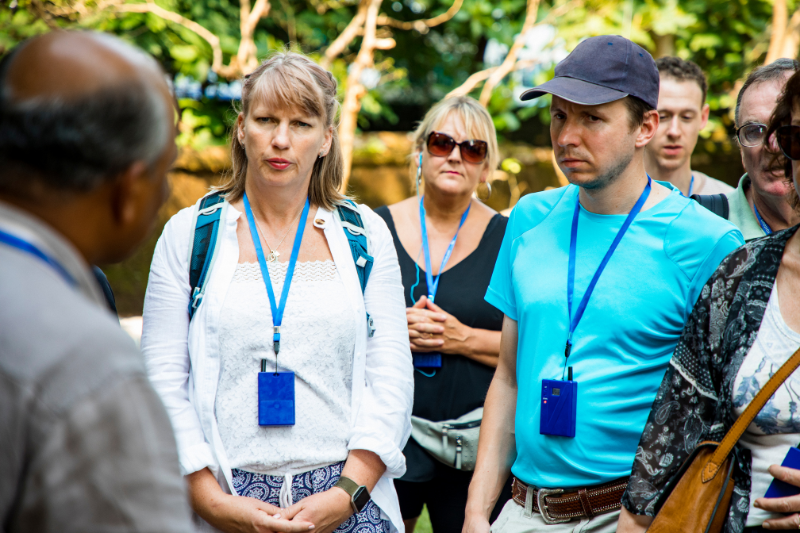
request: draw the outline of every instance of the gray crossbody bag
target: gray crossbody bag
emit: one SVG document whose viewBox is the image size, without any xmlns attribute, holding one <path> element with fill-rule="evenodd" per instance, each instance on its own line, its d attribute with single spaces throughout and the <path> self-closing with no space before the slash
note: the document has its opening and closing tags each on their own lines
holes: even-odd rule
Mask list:
<svg viewBox="0 0 800 533">
<path fill-rule="evenodd" d="M 478 443 L 483 412 L 482 406 L 456 419 L 438 422 L 434 422 L 415 416 L 411 416 L 412 428 L 412 436 L 418 444 L 439 461 L 458 470 L 469 471 L 474 470 L 477 457 Z"/>
</svg>

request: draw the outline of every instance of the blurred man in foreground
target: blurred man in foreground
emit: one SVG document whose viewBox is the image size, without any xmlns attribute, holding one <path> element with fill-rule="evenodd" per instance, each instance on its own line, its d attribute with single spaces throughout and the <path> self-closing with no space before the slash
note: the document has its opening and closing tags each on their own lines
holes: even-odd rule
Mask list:
<svg viewBox="0 0 800 533">
<path fill-rule="evenodd" d="M 162 71 L 152 59 L 114 37 L 89 33 L 56 32 L 29 40 L 10 52 L 0 63 L 0 341 L 0 521 L 3 531 L 67 532 L 114 531 L 190 532 L 190 517 L 171 427 L 161 402 L 149 384 L 140 354 L 110 313 L 89 265 L 117 262 L 129 255 L 148 233 L 167 192 L 166 173 L 175 158 L 175 108 Z"/>
<path fill-rule="evenodd" d="M 705 102 L 707 91 L 707 84 L 705 76 L 697 64 L 676 57 L 662 57 L 655 62 L 659 72 L 660 84 L 658 101 L 659 125 L 657 132 L 645 149 L 645 167 L 651 177 L 656 180 L 670 182 L 688 197 L 694 194 L 714 194 L 733 192 L 733 188 L 723 182 L 691 168 L 691 157 L 701 131 L 708 123 L 709 107 Z"/>
</svg>

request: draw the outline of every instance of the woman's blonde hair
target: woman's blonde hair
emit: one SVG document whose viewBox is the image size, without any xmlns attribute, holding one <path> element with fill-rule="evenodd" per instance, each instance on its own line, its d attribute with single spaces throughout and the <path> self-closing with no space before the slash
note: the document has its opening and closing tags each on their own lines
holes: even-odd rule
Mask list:
<svg viewBox="0 0 800 533">
<path fill-rule="evenodd" d="M 485 107 L 473 98 L 466 96 L 458 96 L 449 98 L 439 102 L 429 110 L 414 132 L 413 141 L 415 151 L 425 150 L 425 145 L 431 132 L 435 131 L 451 114 L 455 113 L 463 120 L 466 131 L 473 139 L 486 141 L 488 145 L 487 156 L 484 163 L 490 171 L 494 171 L 499 163 L 499 151 L 495 127 L 491 117 Z M 412 157 L 412 167 L 415 172 L 419 161 Z"/>
<path fill-rule="evenodd" d="M 332 128 L 332 141 L 329 152 L 323 157 L 317 159 L 313 168 L 308 192 L 310 202 L 330 210 L 346 198 L 339 190 L 343 180 L 343 160 L 337 130 L 337 120 L 339 105 L 337 98 L 337 82 L 333 75 L 302 54 L 289 51 L 280 51 L 272 54 L 255 70 L 243 78 L 241 104 L 237 110 L 246 117 L 254 100 L 263 99 L 282 107 L 294 107 L 309 115 L 322 118 L 325 128 Z M 218 189 L 225 194 L 228 201 L 236 201 L 244 195 L 248 161 L 244 147 L 238 142 L 237 125 L 233 126 L 231 136 L 231 150 L 232 170 L 228 178 Z"/>
</svg>

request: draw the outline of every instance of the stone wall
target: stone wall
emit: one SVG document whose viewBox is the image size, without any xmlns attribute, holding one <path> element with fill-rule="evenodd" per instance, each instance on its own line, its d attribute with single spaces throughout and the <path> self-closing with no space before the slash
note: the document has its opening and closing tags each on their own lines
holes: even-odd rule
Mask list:
<svg viewBox="0 0 800 533">
<path fill-rule="evenodd" d="M 116 296 L 121 317 L 141 315 L 150 264 L 155 245 L 166 221 L 181 209 L 192 205 L 213 186 L 219 184 L 230 167 L 228 148 L 213 147 L 200 152 L 182 151 L 170 175 L 171 195 L 160 213 L 158 223 L 153 233 L 134 256 L 120 264 L 104 267 Z M 356 141 L 352 173 L 348 193 L 373 208 L 397 202 L 414 194 L 413 177 L 409 170 L 408 159 L 412 146 L 408 134 L 391 132 L 379 132 L 359 136 Z M 550 187 L 557 187 L 565 183 L 557 174 L 552 163 L 552 152 L 549 148 L 535 147 L 519 143 L 500 143 L 501 158 L 516 158 L 521 164 L 521 170 L 516 177 L 521 194 L 540 191 Z M 715 156 L 701 154 L 693 160 L 697 169 L 735 185 L 742 170 L 737 154 L 728 148 Z M 493 193 L 486 203 L 498 211 L 507 210 L 511 196 L 508 175 L 498 171 L 493 182 Z"/>
</svg>

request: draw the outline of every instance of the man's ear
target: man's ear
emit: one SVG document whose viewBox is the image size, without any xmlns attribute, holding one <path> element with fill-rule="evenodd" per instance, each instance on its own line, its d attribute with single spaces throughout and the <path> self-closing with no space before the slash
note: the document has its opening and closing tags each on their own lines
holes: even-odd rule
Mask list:
<svg viewBox="0 0 800 533">
<path fill-rule="evenodd" d="M 659 122 L 659 115 L 657 110 L 649 110 L 644 115 L 642 125 L 638 127 L 638 133 L 636 137 L 636 142 L 635 144 L 636 148 L 643 148 L 650 142 L 658 130 Z"/>
<path fill-rule="evenodd" d="M 701 122 L 700 129 L 701 131 L 707 126 L 710 110 L 710 108 L 708 104 L 704 104 L 702 109 L 701 112 Z"/>
<path fill-rule="evenodd" d="M 151 178 L 148 166 L 144 162 L 136 161 L 121 173 L 110 184 L 112 219 L 118 227 L 126 227 L 137 219 L 137 213 L 142 207 L 144 199 L 148 193 L 147 183 Z"/>
</svg>

